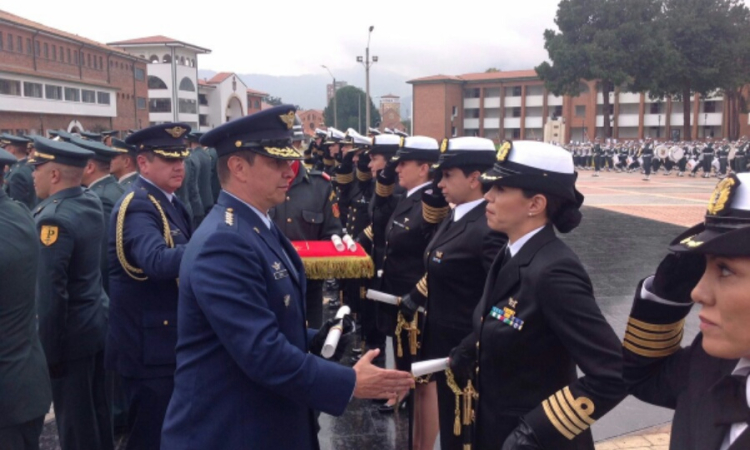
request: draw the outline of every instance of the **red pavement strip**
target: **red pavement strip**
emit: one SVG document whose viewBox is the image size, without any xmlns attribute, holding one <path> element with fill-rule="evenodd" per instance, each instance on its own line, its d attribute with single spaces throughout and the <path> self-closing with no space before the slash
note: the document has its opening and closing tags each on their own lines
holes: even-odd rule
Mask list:
<svg viewBox="0 0 750 450">
<path fill-rule="evenodd" d="M 583 203 L 586 205 L 643 218 L 688 227 L 703 221 L 707 202 L 717 182 L 715 178 L 707 179 L 656 175 L 652 175 L 651 181 L 643 181 L 641 174 L 627 174 L 603 173 L 597 178 L 587 178 L 590 172 L 580 172 L 577 187 L 591 201 Z M 686 192 L 660 192 L 660 188 L 681 188 Z"/>
</svg>

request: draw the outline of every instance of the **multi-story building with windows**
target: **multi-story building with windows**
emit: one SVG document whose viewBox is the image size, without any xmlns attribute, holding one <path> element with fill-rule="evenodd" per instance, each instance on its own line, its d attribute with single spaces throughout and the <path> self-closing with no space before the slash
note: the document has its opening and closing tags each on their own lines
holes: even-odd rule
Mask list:
<svg viewBox="0 0 750 450">
<path fill-rule="evenodd" d="M 596 137 L 604 137 L 602 94 L 595 81 L 581 81 L 581 94 L 575 97 L 552 95 L 533 69 L 520 71 L 477 73 L 455 76 L 439 75 L 409 80 L 413 87 L 413 126 L 415 134 L 432 136 L 439 139 L 454 136 L 482 136 L 498 141 L 505 139 L 545 139 L 544 127 L 554 118 L 562 121 L 561 135 L 568 141 L 592 140 Z M 623 92 L 617 90 L 609 94 L 611 137 L 618 139 L 641 139 L 648 137 L 680 140 L 683 128 L 683 103 L 669 99 L 663 101 L 651 100 L 647 94 Z M 691 95 L 691 138 L 723 137 L 727 134 L 728 112 L 724 98 L 720 95 L 707 98 Z M 750 132 L 747 113 L 740 116 L 741 135 Z"/>
<path fill-rule="evenodd" d="M 48 130 L 62 129 L 72 132 L 134 129 L 148 124 L 146 60 L 116 48 L 35 22 L 0 10 L 0 132 L 47 135 Z"/>
</svg>

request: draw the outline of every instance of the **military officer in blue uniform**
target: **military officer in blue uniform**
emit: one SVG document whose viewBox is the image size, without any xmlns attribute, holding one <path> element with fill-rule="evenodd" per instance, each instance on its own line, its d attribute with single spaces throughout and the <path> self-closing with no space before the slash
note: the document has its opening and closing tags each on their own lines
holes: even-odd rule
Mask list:
<svg viewBox="0 0 750 450">
<path fill-rule="evenodd" d="M 28 158 L 30 140 L 25 138 L 6 134 L 0 135 L 0 143 L 4 146 L 5 150 L 14 155 L 18 161 L 10 166 L 5 177 L 4 188 L 9 197 L 22 203 L 32 210 L 38 201 L 35 194 L 32 176 L 33 168 L 27 164 Z"/>
<path fill-rule="evenodd" d="M 137 153 L 134 147 L 117 138 L 111 138 L 111 147 L 119 154 L 112 158 L 110 165 L 110 172 L 123 187 L 126 190 L 138 176 L 137 167 Z"/>
<path fill-rule="evenodd" d="M 53 405 L 62 449 L 113 449 L 113 441 L 110 418 L 107 410 L 104 383 L 103 354 L 106 325 L 105 306 L 107 299 L 102 287 L 100 262 L 101 256 L 101 241 L 104 237 L 104 222 L 101 203 L 95 194 L 83 189 L 81 185 L 84 168 L 93 153 L 68 143 L 35 137 L 35 153 L 28 161 L 34 168 L 33 176 L 37 196 L 42 200 L 33 213 L 40 241 L 39 266 L 36 298 L 40 338 L 46 357 L 52 382 Z"/>
<path fill-rule="evenodd" d="M 128 136 L 126 143 L 136 148 L 140 175 L 114 208 L 109 229 L 110 318 L 106 350 L 107 368 L 115 370 L 121 375 L 128 400 L 132 427 L 127 449 L 158 449 L 162 424 L 173 386 L 175 359 L 178 283 L 179 267 L 185 247 L 192 233 L 190 218 L 182 202 L 173 195 L 184 179 L 184 160 L 189 154 L 185 146 L 185 136 L 190 130 L 189 124 L 169 123 L 143 129 Z"/>
<path fill-rule="evenodd" d="M 39 243 L 34 221 L 28 209 L 12 199 L 0 188 L 0 280 L 0 328 L 4 336 L 0 340 L 0 422 L 0 442 L 5 450 L 37 450 L 45 416 L 49 409 L 52 397 L 47 365 L 37 331 L 35 300 L 35 288 L 39 257 Z M 3 177 L 4 167 L 16 163 L 16 157 L 0 148 L 0 183 Z"/>
<path fill-rule="evenodd" d="M 302 157 L 291 145 L 290 137 L 294 119 L 294 106 L 282 105 L 228 123 L 206 133 L 201 140 L 202 144 L 215 147 L 219 156 L 218 170 L 223 189 L 216 204 L 187 247 L 180 273 L 177 361 L 174 389 L 162 435 L 162 450 L 183 449 L 285 449 L 306 450 L 319 448 L 315 430 L 313 409 L 340 416 L 352 397 L 385 397 L 404 393 L 413 382 L 409 374 L 376 368 L 370 362 L 378 352 L 367 354 L 353 369 L 319 358 L 321 337 L 327 333 L 326 327 L 317 332 L 305 326 L 305 269 L 294 248 L 268 217 L 268 209 L 283 201 L 293 174 L 289 163 Z"/>
</svg>

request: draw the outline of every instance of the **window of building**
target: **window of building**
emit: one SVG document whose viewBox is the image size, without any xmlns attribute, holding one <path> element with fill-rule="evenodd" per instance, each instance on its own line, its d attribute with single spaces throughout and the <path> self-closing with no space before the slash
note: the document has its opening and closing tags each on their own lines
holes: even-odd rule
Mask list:
<svg viewBox="0 0 750 450">
<path fill-rule="evenodd" d="M 707 101 L 705 102 L 704 103 L 704 113 L 715 113 L 716 111 L 717 102 L 713 101 Z"/>
<path fill-rule="evenodd" d="M 614 113 L 614 106 L 613 104 L 609 104 L 609 114 L 611 117 Z M 604 105 L 601 105 L 601 114 L 604 114 Z"/>
<path fill-rule="evenodd" d="M 168 89 L 167 86 L 164 81 L 159 78 L 155 76 L 148 76 L 148 80 L 147 84 L 149 89 L 164 89 L 164 90 Z"/>
<path fill-rule="evenodd" d="M 30 38 L 27 38 L 26 41 L 26 53 L 30 55 L 32 54 L 33 50 L 32 43 Z"/>
<path fill-rule="evenodd" d="M 171 112 L 171 99 L 165 98 L 159 99 L 149 99 L 149 112 Z"/>
<path fill-rule="evenodd" d="M 159 63 L 159 57 L 155 55 L 151 55 L 149 59 L 149 63 Z"/>
<path fill-rule="evenodd" d="M 99 68 L 102 69 L 104 68 L 103 59 L 104 58 L 100 56 L 99 59 Z"/>
<path fill-rule="evenodd" d="M 458 115 L 457 108 L 458 107 L 454 106 L 452 108 L 452 116 L 455 117 Z"/>
<path fill-rule="evenodd" d="M 72 62 L 71 53 L 71 49 L 69 48 L 67 48 L 67 61 L 70 65 Z"/>
<path fill-rule="evenodd" d="M 575 116 L 578 117 L 585 117 L 586 111 L 586 106 L 584 105 L 577 105 L 575 108 Z"/>
<path fill-rule="evenodd" d="M 522 90 L 521 86 L 512 86 L 510 87 L 506 87 L 505 90 L 505 96 L 508 97 L 520 97 L 522 94 Z"/>
<path fill-rule="evenodd" d="M 97 58 L 95 54 L 93 57 L 93 61 L 92 66 L 94 69 L 98 69 L 97 60 Z M 89 56 L 91 56 L 90 54 Z"/>
<path fill-rule="evenodd" d="M 554 107 L 553 112 L 553 119 L 556 119 L 561 117 L 562 115 L 562 105 L 558 105 Z"/>
<path fill-rule="evenodd" d="M 8 51 L 14 51 L 14 42 L 13 35 L 9 33 L 8 34 Z"/>
<path fill-rule="evenodd" d="M 136 105 L 137 109 L 142 109 L 140 110 L 146 109 L 146 98 L 140 97 L 138 97 L 137 100 Z"/>
<path fill-rule="evenodd" d="M 43 92 L 41 83 L 25 82 L 23 83 L 24 91 L 24 96 L 27 97 L 39 98 L 43 98 Z"/>
<path fill-rule="evenodd" d="M 45 59 L 49 59 L 49 47 L 48 43 L 44 43 L 44 57 Z"/>
<path fill-rule="evenodd" d="M 70 101 L 79 102 L 80 100 L 80 90 L 76 88 L 74 88 L 66 87 L 64 91 L 65 95 L 65 99 L 66 101 Z"/>
<path fill-rule="evenodd" d="M 74 59 L 74 63 L 75 65 L 79 65 L 79 54 L 78 50 L 74 50 L 73 53 Z"/>
<path fill-rule="evenodd" d="M 480 89 L 478 88 L 472 88 L 470 89 L 465 89 L 464 92 L 464 97 L 467 98 L 479 98 L 480 96 Z"/>
<path fill-rule="evenodd" d="M 261 108 L 261 104 L 260 100 L 255 100 L 254 103 L 254 107 L 255 109 L 259 109 Z"/>
<path fill-rule="evenodd" d="M 65 56 L 65 49 L 62 47 L 60 47 L 60 61 L 64 63 L 66 61 Z"/>
<path fill-rule="evenodd" d="M 16 46 L 17 52 L 22 53 L 23 53 L 23 39 L 21 36 L 17 36 L 16 41 Z"/>
<path fill-rule="evenodd" d="M 97 103 L 102 104 L 109 105 L 110 103 L 110 93 L 104 92 L 97 92 Z"/>
<path fill-rule="evenodd" d="M 207 115 L 202 114 L 200 115 L 199 116 L 199 125 L 202 126 L 208 126 Z"/>
<path fill-rule="evenodd" d="M 478 119 L 480 117 L 480 113 L 479 109 L 466 109 L 465 112 L 465 118 L 474 118 Z"/>
<path fill-rule="evenodd" d="M 0 78 L 0 94 L 7 95 L 21 96 L 21 81 Z"/>
<path fill-rule="evenodd" d="M 512 108 L 512 117 L 521 117 L 521 108 L 519 107 L 516 107 Z"/>
<path fill-rule="evenodd" d="M 88 53 L 86 55 L 86 66 L 88 67 L 92 67 L 91 55 L 92 54 Z"/>
<path fill-rule="evenodd" d="M 80 92 L 82 92 L 82 102 L 85 103 L 96 103 L 96 92 L 92 90 L 88 90 L 84 89 Z"/>
<path fill-rule="evenodd" d="M 41 56 L 41 45 L 39 41 L 34 41 L 35 53 L 36 56 L 39 57 Z"/>
<path fill-rule="evenodd" d="M 661 111 L 660 110 L 661 103 L 651 103 L 650 106 L 650 114 L 660 114 Z"/>
<path fill-rule="evenodd" d="M 57 59 L 57 49 L 56 45 L 52 45 L 52 60 L 56 61 Z"/>
<path fill-rule="evenodd" d="M 52 100 L 63 100 L 63 90 L 61 86 L 51 85 L 47 84 L 45 87 L 45 98 Z"/>
<path fill-rule="evenodd" d="M 188 77 L 184 77 L 181 81 L 179 86 L 179 90 L 184 91 L 195 92 L 195 86 L 191 80 Z"/>
<path fill-rule="evenodd" d="M 205 106 L 209 105 L 208 104 L 207 98 L 205 94 L 199 94 L 199 104 Z"/>
<path fill-rule="evenodd" d="M 135 68 L 134 75 L 135 79 L 138 80 L 144 80 L 145 78 L 145 72 L 143 69 L 139 68 Z"/>
<path fill-rule="evenodd" d="M 180 98 L 179 101 L 179 113 L 196 114 L 197 112 L 197 105 L 195 100 L 186 99 Z"/>
<path fill-rule="evenodd" d="M 3 37 L 3 33 L 1 31 L 0 34 L 0 51 L 2 51 L 4 47 Z"/>
<path fill-rule="evenodd" d="M 457 128 L 454 126 L 452 126 L 451 129 L 451 137 L 455 137 L 457 134 Z"/>
<path fill-rule="evenodd" d="M 172 59 L 170 55 L 164 55 L 162 62 L 165 63 L 171 63 L 172 61 Z"/>
<path fill-rule="evenodd" d="M 522 131 L 518 128 L 516 128 L 512 130 L 512 139 L 520 139 L 521 135 L 520 131 Z"/>
</svg>

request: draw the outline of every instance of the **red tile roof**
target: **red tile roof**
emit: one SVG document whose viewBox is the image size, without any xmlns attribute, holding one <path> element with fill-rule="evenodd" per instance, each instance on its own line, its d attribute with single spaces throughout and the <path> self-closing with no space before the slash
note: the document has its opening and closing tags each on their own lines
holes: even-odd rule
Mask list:
<svg viewBox="0 0 750 450">
<path fill-rule="evenodd" d="M 210 84 L 219 84 L 221 83 L 233 75 L 235 74 L 231 72 L 220 72 L 212 77 L 208 82 Z"/>
<path fill-rule="evenodd" d="M 442 81 L 447 82 L 459 82 L 482 81 L 503 80 L 508 79 L 531 78 L 538 78 L 538 75 L 534 69 L 529 70 L 505 71 L 492 72 L 472 73 L 455 76 L 437 75 L 409 80 L 408 83 L 413 83 L 438 82 Z"/>
<path fill-rule="evenodd" d="M 131 59 L 141 60 L 141 59 L 121 49 L 109 46 L 105 44 L 67 32 L 47 26 L 37 22 L 32 21 L 10 13 L 6 11 L 0 10 L 0 20 L 10 22 L 21 26 L 30 28 L 62 38 L 68 39 L 94 47 L 99 48 L 108 52 L 113 52 L 121 56 Z"/>
<path fill-rule="evenodd" d="M 269 95 L 268 93 L 252 89 L 248 88 L 247 91 L 248 94 L 256 96 L 265 97 Z"/>
</svg>

